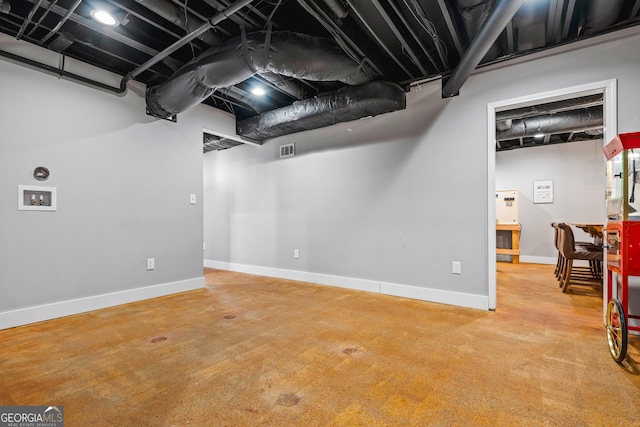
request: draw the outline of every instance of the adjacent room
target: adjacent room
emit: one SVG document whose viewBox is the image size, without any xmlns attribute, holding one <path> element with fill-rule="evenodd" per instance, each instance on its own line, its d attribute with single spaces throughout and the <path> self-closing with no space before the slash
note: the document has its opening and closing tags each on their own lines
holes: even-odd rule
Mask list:
<svg viewBox="0 0 640 427">
<path fill-rule="evenodd" d="M 0 0 L 0 334 L 0 426 L 38 416 L 54 425 L 197 426 L 314 425 L 637 425 L 640 390 L 640 277 L 636 240 L 636 153 L 640 147 L 640 0 L 198 0 Z"/>
</svg>

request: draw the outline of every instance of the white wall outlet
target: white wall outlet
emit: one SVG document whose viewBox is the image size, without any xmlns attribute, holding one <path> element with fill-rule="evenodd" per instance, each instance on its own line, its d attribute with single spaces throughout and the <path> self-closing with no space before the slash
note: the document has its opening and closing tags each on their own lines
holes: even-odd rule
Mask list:
<svg viewBox="0 0 640 427">
<path fill-rule="evenodd" d="M 148 258 L 146 262 L 147 270 L 154 270 L 155 268 L 155 258 Z"/>
<path fill-rule="evenodd" d="M 294 258 L 297 259 L 299 258 L 299 251 L 298 249 L 294 249 Z"/>
<path fill-rule="evenodd" d="M 190 194 L 190 204 L 196 204 L 196 194 Z"/>
<path fill-rule="evenodd" d="M 455 274 L 461 274 L 461 262 L 453 261 L 452 264 L 452 273 Z"/>
<path fill-rule="evenodd" d="M 206 243 L 203 242 L 203 251 L 206 251 Z"/>
</svg>

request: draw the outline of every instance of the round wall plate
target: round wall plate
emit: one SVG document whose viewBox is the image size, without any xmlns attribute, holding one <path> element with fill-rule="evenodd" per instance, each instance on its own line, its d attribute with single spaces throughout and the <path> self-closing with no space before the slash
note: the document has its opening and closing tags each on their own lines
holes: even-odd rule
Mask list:
<svg viewBox="0 0 640 427">
<path fill-rule="evenodd" d="M 34 171 L 33 175 L 35 179 L 39 181 L 43 181 L 47 180 L 50 174 L 49 170 L 45 167 L 40 166 L 35 168 Z"/>
</svg>

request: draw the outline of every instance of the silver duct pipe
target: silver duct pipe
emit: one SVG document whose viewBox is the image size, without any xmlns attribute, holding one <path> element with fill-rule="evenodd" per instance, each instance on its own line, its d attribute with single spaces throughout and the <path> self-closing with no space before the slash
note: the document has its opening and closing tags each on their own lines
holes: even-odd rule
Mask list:
<svg viewBox="0 0 640 427">
<path fill-rule="evenodd" d="M 510 128 L 505 130 L 498 130 L 496 133 L 496 140 L 499 141 L 535 136 L 537 134 L 549 134 L 590 130 L 602 127 L 604 123 L 602 106 L 597 106 L 584 109 L 564 112 L 560 114 L 552 114 L 512 120 Z"/>
<path fill-rule="evenodd" d="M 166 0 L 134 0 L 139 4 L 178 26 L 186 29 L 188 33 L 196 30 L 202 25 L 203 20 L 190 13 L 187 20 L 184 16 L 184 10 Z M 301 84 L 294 82 L 283 82 L 281 77 L 277 76 L 272 77 L 263 76 L 266 84 L 284 93 L 297 99 L 302 99 L 305 92 Z M 211 47 L 221 42 L 221 38 L 209 30 L 196 37 Z"/>
<path fill-rule="evenodd" d="M 127 81 L 135 77 L 155 64 L 167 57 L 174 52 L 219 23 L 225 20 L 237 12 L 244 7 L 252 3 L 255 0 L 240 0 L 235 3 L 213 17 L 196 29 L 171 45 L 144 63 L 128 74 L 122 79 L 121 86 L 126 85 Z"/>
<path fill-rule="evenodd" d="M 537 2 L 526 2 L 516 14 L 513 19 L 513 24 L 517 31 L 515 31 L 515 51 L 523 51 L 537 48 L 545 46 L 546 42 L 547 26 L 548 15 L 549 11 L 541 7 Z"/>
<path fill-rule="evenodd" d="M 559 113 L 567 111 L 582 109 L 603 105 L 603 94 L 590 95 L 546 103 L 533 105 L 504 111 L 496 113 L 496 122 L 506 121 L 510 119 L 519 119 L 534 116 Z"/>
<path fill-rule="evenodd" d="M 344 54 L 333 40 L 288 32 L 276 32 L 270 34 L 270 42 L 265 44 L 265 32 L 256 32 L 228 40 L 206 51 L 197 58 L 189 62 L 164 83 L 148 89 L 146 94 L 147 106 L 150 113 L 163 118 L 172 116 L 200 103 L 217 89 L 232 86 L 242 82 L 257 73 L 274 73 L 286 76 L 317 81 L 339 81 L 351 85 L 356 85 L 368 82 L 369 78 L 356 63 Z"/>
<path fill-rule="evenodd" d="M 348 14 L 348 9 L 342 4 L 340 0 L 324 0 L 325 4 L 329 7 L 332 12 L 336 17 L 341 19 L 345 18 Z"/>
<path fill-rule="evenodd" d="M 458 95 L 460 89 L 471 73 L 480 62 L 487 52 L 497 39 L 508 23 L 517 12 L 525 0 L 500 0 L 495 8 L 471 43 L 460 62 L 446 82 L 441 93 L 443 97 L 450 97 Z"/>
<path fill-rule="evenodd" d="M 11 10 L 11 6 L 8 0 L 0 0 L 0 13 L 9 14 L 10 10 Z"/>
<path fill-rule="evenodd" d="M 361 85 L 344 87 L 332 93 L 296 102 L 289 106 L 267 112 L 251 118 L 236 123 L 236 131 L 238 135 L 260 141 L 271 138 L 303 131 L 325 127 L 334 124 L 404 109 L 406 105 L 405 91 L 399 86 L 393 83 L 380 81 L 375 81 Z"/>
<path fill-rule="evenodd" d="M 205 133 L 204 132 L 203 139 L 203 152 L 216 151 L 230 148 L 235 146 L 242 145 L 242 142 L 231 140 L 231 139 Z"/>
<path fill-rule="evenodd" d="M 278 74 L 265 72 L 259 75 L 260 78 L 268 83 L 269 85 L 274 87 L 280 91 L 299 100 L 305 98 L 307 93 L 304 87 L 300 82 L 290 79 L 286 79 L 282 76 Z"/>
<path fill-rule="evenodd" d="M 588 6 L 584 23 L 582 27 L 582 34 L 591 34 L 602 30 L 616 22 L 619 16 L 621 10 L 624 5 L 624 0 L 590 0 Z"/>
</svg>

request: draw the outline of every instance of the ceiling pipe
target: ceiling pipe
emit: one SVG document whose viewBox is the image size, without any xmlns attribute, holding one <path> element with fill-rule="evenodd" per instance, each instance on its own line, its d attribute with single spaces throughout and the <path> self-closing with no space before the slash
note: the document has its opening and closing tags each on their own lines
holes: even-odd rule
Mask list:
<svg viewBox="0 0 640 427">
<path fill-rule="evenodd" d="M 69 72 L 65 70 L 35 61 L 31 59 L 16 55 L 12 53 L 0 50 L 0 56 L 34 67 L 53 74 L 57 76 L 67 78 L 104 90 L 117 94 L 122 94 L 126 90 L 121 87 L 113 87 L 98 81 L 94 80 Z"/>
<path fill-rule="evenodd" d="M 135 0 L 135 2 L 188 32 L 196 30 L 202 23 L 204 21 L 190 13 L 186 17 L 183 9 L 175 5 L 164 0 Z M 211 32 L 205 32 L 197 37 L 197 38 L 209 45 L 213 45 L 217 43 L 221 40 L 218 36 Z"/>
<path fill-rule="evenodd" d="M 424 69 L 417 56 L 413 51 L 413 50 L 407 42 L 394 22 L 378 0 L 370 0 L 376 8 L 378 12 L 402 46 L 403 50 L 406 52 L 410 59 L 423 75 L 428 75 L 429 73 Z M 412 30 L 403 16 L 394 5 L 393 8 L 397 15 L 406 27 L 408 32 L 413 35 L 414 39 L 433 62 L 426 49 L 418 37 Z M 437 72 L 439 71 L 434 63 Z"/>
<path fill-rule="evenodd" d="M 403 61 L 400 60 L 381 38 L 375 30 L 368 24 L 366 19 L 362 16 L 354 6 L 353 0 L 347 0 L 350 7 L 353 12 L 361 22 L 362 24 L 377 43 L 386 53 L 409 77 L 411 79 L 416 78 L 404 65 Z"/>
<path fill-rule="evenodd" d="M 332 36 L 346 54 L 355 61 L 362 64 L 363 68 L 371 78 L 383 76 L 383 74 L 379 67 L 368 58 L 357 44 L 347 36 L 347 34 L 320 8 L 313 2 L 308 2 L 305 0 L 297 0 L 299 5 L 308 13 L 316 19 Z"/>
<path fill-rule="evenodd" d="M 560 114 L 553 114 L 531 117 L 523 119 L 514 119 L 510 128 L 506 130 L 498 130 L 496 133 L 496 140 L 501 141 L 526 137 L 530 137 L 540 134 L 552 134 L 569 132 L 574 131 L 583 131 L 595 129 L 602 127 L 604 123 L 602 106 L 597 106 L 584 109 L 565 112 Z"/>
<path fill-rule="evenodd" d="M 67 12 L 59 22 L 52 28 L 50 32 L 41 39 L 38 43 L 40 45 L 44 44 L 50 38 L 58 31 L 75 11 L 82 1 L 83 0 L 76 0 L 76 1 L 67 11 Z"/>
<path fill-rule="evenodd" d="M 500 35 L 508 23 L 517 12 L 525 0 L 500 0 L 491 14 L 468 48 L 463 57 L 451 76 L 447 80 L 443 87 L 442 94 L 443 98 L 457 96 L 461 87 Z"/>
<path fill-rule="evenodd" d="M 44 20 L 49 14 L 58 1 L 59 0 L 54 0 L 49 3 L 49 4 L 44 13 L 41 14 L 38 20 L 27 34 L 27 36 L 29 36 L 33 34 L 41 25 Z"/>
<path fill-rule="evenodd" d="M 42 4 L 44 0 L 38 0 L 38 2 L 32 7 L 17 34 L 16 37 L 17 40 L 20 40 L 24 32 L 31 21 L 35 13 L 41 5 Z"/>
<path fill-rule="evenodd" d="M 180 39 L 123 77 L 121 86 L 126 85 L 127 81 L 131 80 L 152 66 L 161 61 L 168 56 L 191 41 L 237 12 L 244 7 L 256 0 L 240 0 L 216 15 L 215 15 L 196 29 Z"/>
</svg>

